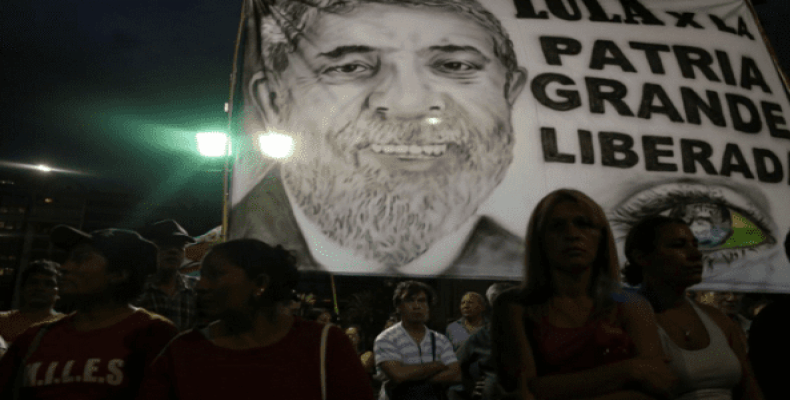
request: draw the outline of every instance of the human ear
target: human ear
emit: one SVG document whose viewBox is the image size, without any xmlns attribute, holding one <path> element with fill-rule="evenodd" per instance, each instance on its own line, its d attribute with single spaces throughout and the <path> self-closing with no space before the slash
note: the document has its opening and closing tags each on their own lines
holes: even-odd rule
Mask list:
<svg viewBox="0 0 790 400">
<path fill-rule="evenodd" d="M 278 97 L 277 85 L 274 78 L 267 77 L 264 71 L 258 71 L 251 77 L 247 93 L 265 126 L 278 125 L 281 117 L 280 100 Z"/>
<path fill-rule="evenodd" d="M 528 75 L 527 71 L 524 67 L 520 67 L 515 71 L 513 72 L 508 86 L 505 91 L 505 95 L 508 103 L 511 107 L 515 103 L 526 84 Z"/>
<path fill-rule="evenodd" d="M 632 252 L 632 256 L 637 266 L 644 268 L 644 267 L 649 266 L 650 263 L 648 257 L 648 253 L 638 249 L 634 249 Z"/>
<path fill-rule="evenodd" d="M 126 270 L 120 270 L 122 271 L 117 271 L 113 273 L 109 276 L 109 279 L 111 283 L 116 284 L 120 283 L 130 278 L 130 272 Z"/>
<path fill-rule="evenodd" d="M 257 275 L 254 280 L 255 286 L 259 288 L 260 290 L 264 290 L 268 288 L 269 287 L 271 282 L 271 278 L 266 274 L 262 273 L 258 275 Z"/>
</svg>

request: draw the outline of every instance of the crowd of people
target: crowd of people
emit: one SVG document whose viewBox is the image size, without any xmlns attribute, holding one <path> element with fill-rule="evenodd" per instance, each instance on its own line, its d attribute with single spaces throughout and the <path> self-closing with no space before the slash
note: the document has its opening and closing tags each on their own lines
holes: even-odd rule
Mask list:
<svg viewBox="0 0 790 400">
<path fill-rule="evenodd" d="M 160 221 L 139 231 L 109 229 L 87 232 L 60 225 L 51 231 L 51 243 L 69 252 L 62 266 L 49 261 L 32 262 L 21 273 L 20 309 L 0 313 L 0 340 L 9 345 L 0 359 L 0 398 L 71 399 L 199 399 L 226 398 L 432 400 L 511 399 L 788 399 L 781 366 L 787 351 L 787 326 L 778 325 L 787 315 L 787 301 L 771 303 L 753 321 L 748 339 L 740 322 L 719 309 L 688 296 L 688 288 L 702 281 L 703 259 L 696 239 L 684 220 L 661 216 L 648 217 L 633 226 L 625 241 L 625 268 L 619 264 L 612 231 L 600 206 L 580 191 L 564 189 L 550 193 L 535 207 L 527 227 L 524 277 L 521 285 L 495 282 L 484 295 L 469 291 L 460 298 L 460 318 L 449 323 L 443 333 L 428 327 L 433 307 L 441 300 L 431 286 L 416 280 L 404 280 L 395 287 L 391 302 L 395 313 L 368 349 L 362 338 L 368 335 L 358 324 L 346 325 L 328 310 L 317 308 L 302 314 L 293 305 L 300 276 L 292 253 L 256 239 L 237 239 L 214 245 L 202 259 L 199 279 L 181 274 L 186 245 L 194 241 L 175 220 Z M 74 311 L 66 315 L 54 311 L 59 299 Z"/>
</svg>

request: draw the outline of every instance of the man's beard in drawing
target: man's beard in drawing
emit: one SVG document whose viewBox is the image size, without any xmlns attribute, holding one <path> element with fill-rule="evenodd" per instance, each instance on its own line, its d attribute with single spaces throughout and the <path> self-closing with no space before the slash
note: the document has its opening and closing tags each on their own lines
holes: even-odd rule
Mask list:
<svg viewBox="0 0 790 400">
<path fill-rule="evenodd" d="M 407 121 L 385 120 L 372 116 L 362 116 L 341 129 L 324 134 L 323 147 L 309 153 L 313 156 L 293 160 L 283 166 L 283 179 L 302 211 L 329 238 L 360 255 L 394 268 L 407 264 L 421 255 L 437 240 L 456 230 L 473 215 L 479 206 L 502 180 L 513 157 L 513 135 L 508 112 L 502 118 L 486 117 L 489 126 L 476 126 L 467 112 L 455 106 L 438 116 L 441 122 L 431 125 L 422 120 Z M 373 154 L 371 145 L 399 145 L 425 145 L 448 144 L 443 157 L 429 171 L 411 171 L 387 167 L 360 159 L 359 152 Z"/>
</svg>

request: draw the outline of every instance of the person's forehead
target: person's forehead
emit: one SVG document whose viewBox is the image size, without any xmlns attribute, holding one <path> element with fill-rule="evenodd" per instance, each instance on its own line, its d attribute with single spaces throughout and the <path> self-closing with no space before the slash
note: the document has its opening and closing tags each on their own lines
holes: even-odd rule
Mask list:
<svg viewBox="0 0 790 400">
<path fill-rule="evenodd" d="M 355 7 L 353 11 L 339 14 L 329 13 L 321 14 L 307 31 L 306 36 L 299 46 L 308 56 L 315 56 L 341 46 L 366 46 L 383 51 L 422 51 L 434 46 L 449 45 L 472 46 L 490 58 L 494 57 L 494 33 L 473 20 L 457 12 L 436 8 L 416 8 L 386 4 L 365 3 Z"/>
<path fill-rule="evenodd" d="M 468 293 L 463 296 L 462 300 L 473 301 L 482 301 L 481 296 L 474 293 Z"/>
<path fill-rule="evenodd" d="M 86 241 L 78 244 L 73 247 L 69 252 L 70 255 L 79 255 L 83 256 L 88 255 L 99 257 L 106 258 L 104 252 L 95 245 L 90 242 Z"/>
<path fill-rule="evenodd" d="M 424 290 L 420 289 L 417 289 L 419 290 L 413 292 L 407 293 L 404 296 L 404 300 L 414 299 L 423 298 L 421 297 L 427 298 L 427 294 Z"/>
<path fill-rule="evenodd" d="M 659 227 L 657 231 L 657 236 L 659 240 L 671 240 L 677 238 L 681 238 L 694 237 L 690 229 L 687 225 L 678 223 L 668 223 L 670 224 L 665 224 Z"/>
<path fill-rule="evenodd" d="M 591 217 L 591 212 L 587 207 L 579 202 L 567 200 L 568 201 L 561 201 L 554 206 L 549 214 L 549 219 L 563 218 L 580 216 Z"/>
</svg>

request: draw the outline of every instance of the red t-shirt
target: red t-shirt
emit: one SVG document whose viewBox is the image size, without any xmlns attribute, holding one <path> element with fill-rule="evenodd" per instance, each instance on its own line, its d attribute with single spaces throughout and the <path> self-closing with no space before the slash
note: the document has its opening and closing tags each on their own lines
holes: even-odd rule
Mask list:
<svg viewBox="0 0 790 400">
<path fill-rule="evenodd" d="M 184 333 L 170 343 L 162 355 L 153 363 L 141 389 L 139 399 L 226 399 L 259 398 L 298 400 L 321 400 L 320 367 L 320 342 L 323 325 L 295 317 L 292 328 L 283 339 L 269 346 L 243 350 L 234 350 L 216 346 L 199 331 L 193 330 Z M 368 377 L 348 338 L 336 327 L 331 327 L 328 334 L 326 352 L 327 399 L 348 400 L 369 400 L 375 398 Z"/>
<path fill-rule="evenodd" d="M 163 317 L 140 308 L 125 319 L 111 326 L 84 332 L 76 331 L 71 323 L 74 313 L 54 323 L 44 335 L 39 345 L 25 364 L 26 375 L 20 398 L 69 400 L 114 399 L 131 399 L 136 396 L 144 370 L 178 332 L 174 325 Z M 42 325 L 38 325 L 21 334 L 0 361 L 0 399 L 12 398 L 15 377 L 21 363 Z"/>
</svg>

